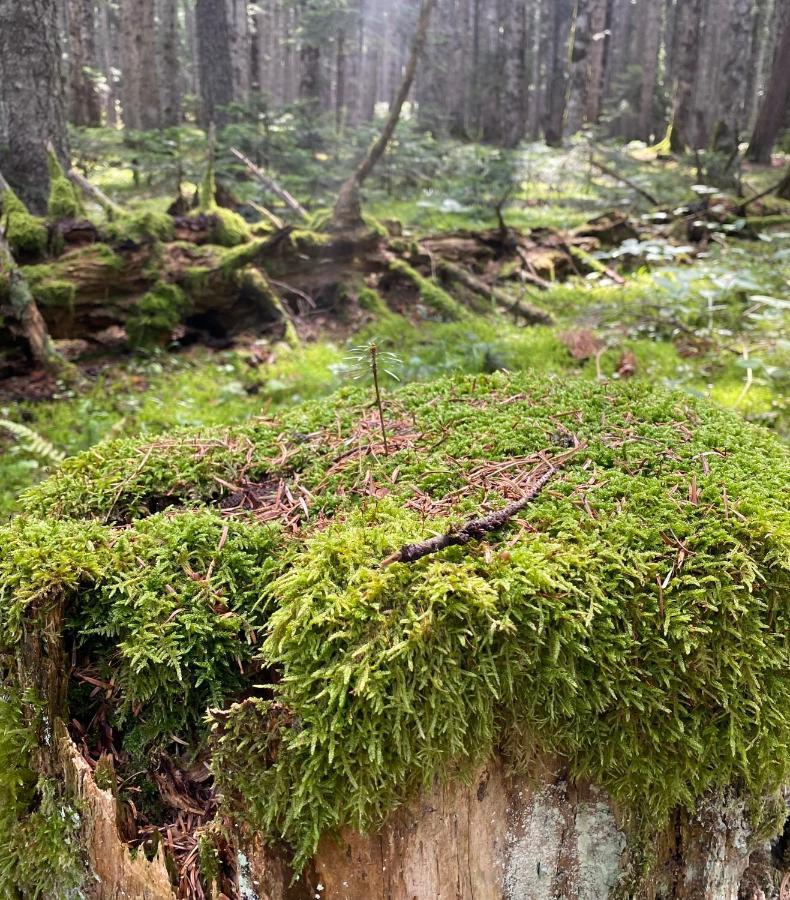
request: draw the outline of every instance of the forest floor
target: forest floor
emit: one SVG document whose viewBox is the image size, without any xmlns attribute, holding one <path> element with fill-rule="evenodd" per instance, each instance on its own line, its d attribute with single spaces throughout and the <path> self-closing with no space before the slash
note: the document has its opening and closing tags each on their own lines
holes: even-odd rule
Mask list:
<svg viewBox="0 0 790 900">
<path fill-rule="evenodd" d="M 366 315 L 325 331 L 306 309 L 295 320 L 302 342 L 295 348 L 260 335 L 186 346 L 175 341 L 165 349 L 81 361 L 86 381 L 78 390 L 40 375 L 0 382 L 0 418 L 27 426 L 41 441 L 0 432 L 0 520 L 14 513 L 20 491 L 43 478 L 58 455 L 72 455 L 110 437 L 163 433 L 178 427 L 239 423 L 333 391 L 354 377 L 349 349 L 373 341 L 396 356 L 398 381 L 428 381 L 441 374 L 487 372 L 500 369 L 576 374 L 588 379 L 637 378 L 703 395 L 790 438 L 790 225 L 780 223 L 760 231 L 758 239 L 744 240 L 738 227 L 715 231 L 709 240 L 689 244 L 642 195 L 589 166 L 590 147 L 582 142 L 562 152 L 531 144 L 509 157 L 507 178 L 514 186 L 503 212 L 509 227 L 522 232 L 532 229 L 570 229 L 612 208 L 626 212 L 641 232 L 596 255 L 607 271 L 573 276 L 540 292 L 525 284 L 515 292 L 555 317 L 553 326 L 522 326 L 502 314 L 471 317 L 446 324 L 419 307 L 411 315 Z M 388 225 L 397 219 L 404 237 L 496 227 L 495 200 L 502 162 L 483 147 L 454 145 L 448 150 L 420 145 L 422 157 L 404 142 L 385 165 L 368 197 L 367 211 Z M 201 136 L 181 129 L 176 139 L 131 148 L 110 131 L 79 136 L 78 154 L 92 181 L 129 209 L 165 209 L 173 197 L 173 166 L 187 185 L 199 182 Z M 640 149 L 629 152 L 608 148 L 608 163 L 671 209 L 700 200 L 693 167 L 657 159 Z M 334 190 L 333 169 L 343 169 L 345 160 L 307 153 L 310 163 L 283 181 L 300 199 L 313 198 L 313 209 L 325 205 Z M 745 182 L 756 193 L 779 179 L 780 168 L 746 171 Z M 250 180 L 232 186 L 242 200 L 260 198 L 260 189 Z"/>
</svg>

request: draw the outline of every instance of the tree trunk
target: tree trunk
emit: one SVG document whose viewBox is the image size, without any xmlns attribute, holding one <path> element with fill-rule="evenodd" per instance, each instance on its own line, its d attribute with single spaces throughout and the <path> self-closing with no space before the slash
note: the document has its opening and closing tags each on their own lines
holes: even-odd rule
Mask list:
<svg viewBox="0 0 790 900">
<path fill-rule="evenodd" d="M 69 51 L 71 98 L 71 120 L 75 125 L 95 127 L 101 125 L 101 106 L 93 74 L 98 68 L 94 7 L 92 0 L 69 0 Z"/>
<path fill-rule="evenodd" d="M 161 53 L 161 123 L 163 127 L 178 126 L 181 122 L 180 42 L 179 35 L 178 0 L 162 0 L 160 7 Z"/>
<path fill-rule="evenodd" d="M 0 167 L 14 190 L 33 213 L 42 214 L 46 211 L 49 188 L 46 142 L 52 141 L 62 162 L 68 163 L 67 138 L 61 70 L 61 49 L 57 24 L 57 8 L 55 0 L 0 0 Z"/>
<path fill-rule="evenodd" d="M 161 124 L 161 117 L 157 57 L 155 0 L 136 0 L 137 34 L 139 52 L 140 80 L 140 127 L 145 130 L 151 130 L 159 128 Z"/>
<path fill-rule="evenodd" d="M 219 129 L 229 122 L 228 108 L 234 99 L 234 87 L 231 48 L 231 35 L 225 3 L 214 0 L 196 0 L 196 24 L 198 47 L 200 89 L 201 99 L 201 123 L 206 126 L 213 122 Z"/>
<path fill-rule="evenodd" d="M 250 97 L 251 69 L 251 51 L 249 25 L 246 0 L 224 0 L 228 5 L 228 20 L 230 33 L 231 55 L 231 61 L 233 73 L 233 100 L 242 104 L 248 104 Z"/>
<path fill-rule="evenodd" d="M 371 173 L 385 152 L 398 124 L 403 106 L 411 90 L 420 57 L 426 44 L 429 25 L 437 0 L 422 0 L 419 18 L 412 45 L 410 56 L 399 91 L 382 132 L 370 149 L 366 157 L 341 188 L 333 212 L 332 223 L 334 228 L 338 230 L 354 229 L 362 225 L 360 194 L 361 186 Z"/>
<path fill-rule="evenodd" d="M 120 0 L 120 52 L 121 74 L 121 94 L 124 128 L 134 130 L 142 129 L 141 100 L 141 69 L 139 24 L 137 8 L 137 0 Z"/>
<path fill-rule="evenodd" d="M 606 40 L 606 20 L 607 4 L 606 0 L 590 0 L 590 21 L 591 41 L 588 56 L 587 79 L 585 99 L 585 121 L 590 124 L 596 124 L 601 110 L 601 98 Z"/>
<path fill-rule="evenodd" d="M 564 132 L 569 73 L 568 69 L 569 53 L 569 42 L 572 31 L 574 9 L 572 0 L 544 0 L 544 11 L 548 7 L 548 82 L 547 99 L 543 129 L 546 143 L 550 146 L 561 146 Z"/>
<path fill-rule="evenodd" d="M 105 83 L 104 88 L 104 103 L 106 123 L 109 127 L 117 126 L 116 89 L 113 61 L 114 57 L 109 6 L 109 0 L 99 0 L 97 7 L 97 33 L 98 51 Z"/>
<path fill-rule="evenodd" d="M 662 7 L 659 3 L 648 1 L 641 25 L 644 30 L 642 46 L 642 81 L 640 99 L 638 137 L 649 143 L 656 130 L 654 112 L 661 34 Z"/>
<path fill-rule="evenodd" d="M 700 24 L 702 15 L 702 0 L 685 0 L 679 7 L 676 20 L 677 50 L 675 57 L 676 71 L 674 110 L 672 124 L 671 145 L 674 152 L 684 152 L 694 141 L 694 87 L 698 69 Z"/>
<path fill-rule="evenodd" d="M 770 77 L 758 114 L 747 155 L 751 161 L 759 163 L 770 163 L 772 149 L 779 131 L 786 108 L 790 99 L 790 14 L 790 4 L 785 0 L 782 4 L 778 23 L 781 29 Z"/>
</svg>

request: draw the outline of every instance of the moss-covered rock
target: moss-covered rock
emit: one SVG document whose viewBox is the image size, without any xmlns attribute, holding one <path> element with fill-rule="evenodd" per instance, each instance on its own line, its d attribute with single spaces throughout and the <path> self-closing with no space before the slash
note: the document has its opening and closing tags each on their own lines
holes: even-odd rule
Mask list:
<svg viewBox="0 0 790 900">
<path fill-rule="evenodd" d="M 368 392 L 352 392 L 238 429 L 183 433 L 152 441 L 111 441 L 73 459 L 23 499 L 26 514 L 0 533 L 0 646 L 11 651 L 53 603 L 66 609 L 65 638 L 83 663 L 98 669 L 115 687 L 103 709 L 135 761 L 176 737 L 213 753 L 212 766 L 230 815 L 287 842 L 304 862 L 321 834 L 348 823 L 366 831 L 431 778 L 465 769 L 503 746 L 516 764 L 536 748 L 564 756 L 572 773 L 596 780 L 644 824 L 662 824 L 676 806 L 692 807 L 707 790 L 734 783 L 756 796 L 788 780 L 790 584 L 790 453 L 770 434 L 708 404 L 634 383 L 605 386 L 571 380 L 497 374 L 408 387 L 384 399 L 390 454 L 386 454 Z M 442 532 L 526 493 L 532 473 L 574 444 L 578 448 L 524 512 L 484 540 L 387 567 L 380 564 L 401 546 Z M 71 688 L 69 715 L 89 722 L 97 701 L 86 686 Z"/>
<path fill-rule="evenodd" d="M 0 195 L 0 209 L 3 219 L 6 237 L 13 254 L 18 259 L 30 259 L 42 256 L 46 253 L 48 239 L 48 232 L 45 222 L 41 219 L 30 214 L 22 202 L 13 191 L 7 190 Z"/>
</svg>

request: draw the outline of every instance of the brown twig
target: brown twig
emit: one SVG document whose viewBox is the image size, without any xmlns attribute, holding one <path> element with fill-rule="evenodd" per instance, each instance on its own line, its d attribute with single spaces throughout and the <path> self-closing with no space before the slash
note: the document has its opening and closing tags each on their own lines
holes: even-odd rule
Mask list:
<svg viewBox="0 0 790 900">
<path fill-rule="evenodd" d="M 470 520 L 459 528 L 423 541 L 405 545 L 381 562 L 381 566 L 386 567 L 395 563 L 409 563 L 452 546 L 462 546 L 473 540 L 481 540 L 486 534 L 499 530 L 531 503 L 554 476 L 560 466 L 587 445 L 579 444 L 569 451 L 546 462 L 549 468 L 536 477 L 525 494 L 517 501 L 487 516 Z"/>
</svg>

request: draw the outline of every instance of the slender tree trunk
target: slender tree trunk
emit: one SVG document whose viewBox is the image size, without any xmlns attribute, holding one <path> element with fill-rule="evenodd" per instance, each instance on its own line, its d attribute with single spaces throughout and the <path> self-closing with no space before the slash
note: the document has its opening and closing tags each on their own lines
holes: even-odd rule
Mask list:
<svg viewBox="0 0 790 900">
<path fill-rule="evenodd" d="M 0 0 L 0 167 L 14 190 L 33 213 L 42 214 L 46 211 L 49 186 L 46 143 L 51 140 L 62 162 L 68 163 L 68 152 L 61 66 L 61 50 L 57 22 L 57 8 L 55 0 Z"/>
<path fill-rule="evenodd" d="M 759 108 L 760 94 L 766 84 L 766 59 L 771 41 L 772 31 L 771 26 L 774 10 L 775 0 L 758 0 L 754 9 L 752 51 L 747 90 L 747 123 L 750 130 L 754 127 Z"/>
<path fill-rule="evenodd" d="M 702 0 L 684 0 L 679 7 L 676 22 L 676 72 L 674 106 L 672 125 L 671 145 L 674 152 L 683 152 L 692 144 L 694 132 L 694 87 L 698 71 L 700 26 L 703 6 Z"/>
<path fill-rule="evenodd" d="M 606 45 L 606 17 L 607 5 L 606 0 L 590 0 L 590 25 L 591 39 L 588 54 L 587 77 L 585 100 L 585 122 L 592 124 L 597 123 L 600 113 L 605 49 Z"/>
<path fill-rule="evenodd" d="M 403 106 L 411 90 L 420 57 L 425 47 L 431 16 L 438 0 L 422 0 L 417 28 L 413 41 L 410 56 L 398 94 L 393 104 L 387 121 L 381 133 L 358 168 L 342 186 L 333 213 L 333 226 L 338 230 L 352 229 L 360 226 L 362 222 L 360 199 L 360 187 L 371 173 L 385 152 L 398 124 Z"/>
<path fill-rule="evenodd" d="M 229 122 L 228 108 L 234 98 L 230 31 L 225 3 L 214 0 L 196 0 L 196 26 L 198 46 L 199 74 L 201 102 L 201 123 L 206 126 L 213 122 L 219 129 Z"/>
<path fill-rule="evenodd" d="M 503 96 L 504 106 L 501 117 L 502 123 L 502 143 L 507 147 L 516 147 L 525 135 L 525 121 L 524 98 L 525 93 L 526 13 L 524 0 L 516 0 L 510 6 L 508 20 L 504 25 L 503 41 L 504 61 L 504 70 L 503 77 L 504 87 Z"/>
<path fill-rule="evenodd" d="M 585 96 L 589 69 L 589 54 L 592 40 L 590 0 L 576 0 L 576 7 L 573 24 L 570 63 L 569 87 L 567 99 L 565 130 L 570 134 L 577 132 L 582 126 L 584 119 Z"/>
<path fill-rule="evenodd" d="M 250 98 L 251 67 L 250 36 L 246 0 L 224 0 L 228 5 L 228 21 L 230 33 L 231 55 L 233 74 L 233 97 L 236 102 L 247 104 Z"/>
<path fill-rule="evenodd" d="M 97 7 L 97 37 L 99 57 L 104 78 L 104 104 L 106 124 L 113 128 L 118 122 L 116 103 L 116 88 L 113 62 L 114 58 L 109 6 L 109 0 L 99 0 Z"/>
<path fill-rule="evenodd" d="M 138 130 L 142 127 L 141 102 L 141 74 L 140 39 L 137 0 L 121 0 L 120 7 L 121 95 L 124 125 L 127 129 Z"/>
<path fill-rule="evenodd" d="M 137 23 L 140 74 L 139 78 L 140 90 L 140 127 L 145 130 L 152 130 L 161 126 L 161 116 L 157 57 L 155 0 L 135 0 Z"/>
<path fill-rule="evenodd" d="M 335 118 L 335 125 L 336 131 L 341 132 L 345 124 L 346 118 L 346 36 L 345 29 L 341 29 L 337 34 L 336 62 Z"/>
<path fill-rule="evenodd" d="M 654 109 L 657 84 L 659 53 L 661 38 L 662 5 L 654 0 L 648 0 L 641 24 L 644 30 L 642 49 L 642 83 L 641 87 L 638 132 L 641 139 L 649 142 L 655 131 Z"/>
<path fill-rule="evenodd" d="M 544 134 L 546 142 L 549 146 L 560 146 L 563 141 L 569 73 L 569 41 L 571 37 L 574 11 L 573 0 L 545 0 L 550 9 L 549 16 L 548 76 L 549 80 L 544 126 Z"/>
<path fill-rule="evenodd" d="M 71 99 L 71 120 L 75 125 L 95 127 L 101 125 L 101 106 L 96 87 L 95 78 L 91 73 L 97 71 L 98 67 L 94 7 L 93 0 L 69 0 L 69 48 Z"/>
<path fill-rule="evenodd" d="M 770 163 L 771 153 L 790 99 L 790 31 L 790 3 L 784 0 L 781 7 L 779 23 L 781 29 L 770 77 L 758 114 L 747 155 L 751 161 L 761 163 Z"/>
<path fill-rule="evenodd" d="M 180 38 L 179 33 L 178 0 L 161 0 L 160 12 L 161 16 L 160 26 L 161 36 L 161 124 L 166 127 L 180 124 L 181 118 Z"/>
</svg>

